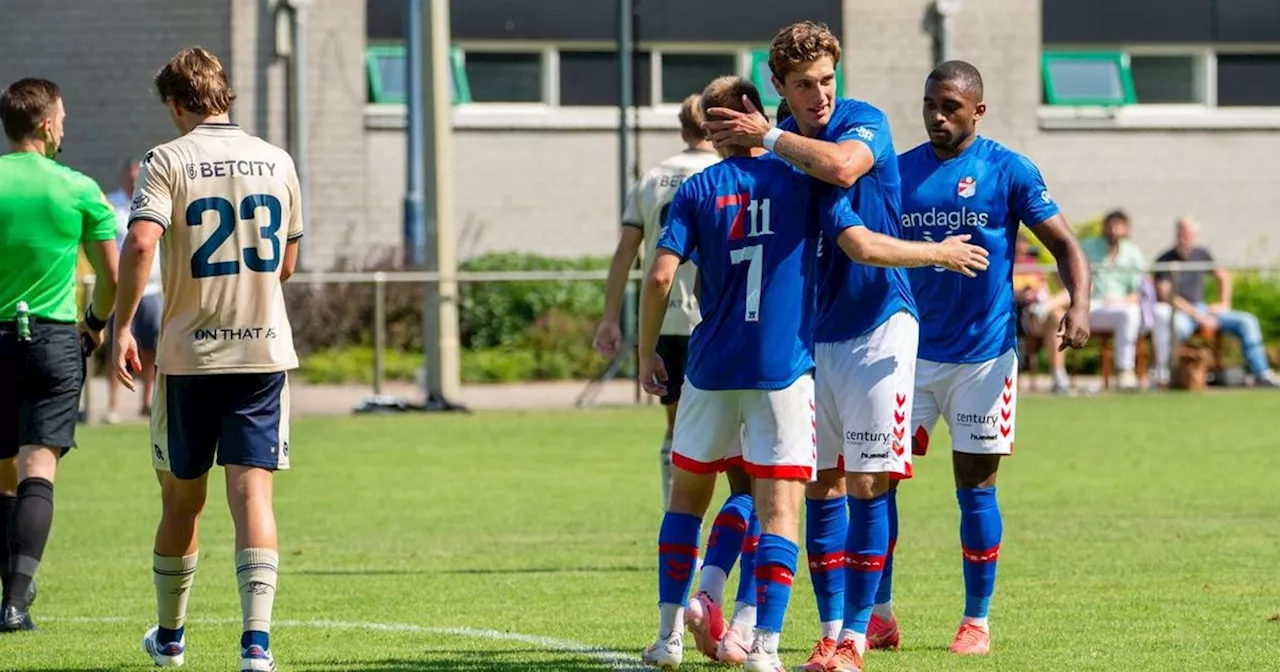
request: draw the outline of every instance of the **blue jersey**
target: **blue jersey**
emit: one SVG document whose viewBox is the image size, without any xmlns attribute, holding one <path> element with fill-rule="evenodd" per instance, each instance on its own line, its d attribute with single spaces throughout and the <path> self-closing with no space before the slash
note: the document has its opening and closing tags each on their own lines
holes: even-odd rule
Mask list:
<svg viewBox="0 0 1280 672">
<path fill-rule="evenodd" d="M 872 151 L 875 161 L 873 167 L 848 190 L 813 180 L 814 209 L 821 222 L 823 234 L 818 253 L 818 292 L 815 340 L 819 342 L 838 342 L 858 337 L 876 328 L 894 314 L 903 310 L 917 314 L 904 269 L 868 266 L 851 261 L 835 244 L 839 233 L 850 226 L 865 226 L 876 232 L 900 238 L 900 178 L 889 125 L 884 113 L 868 103 L 851 99 L 836 100 L 831 119 L 816 138 L 838 144 L 851 140 L 865 143 Z M 799 132 L 792 117 L 781 124 L 784 130 Z"/>
<path fill-rule="evenodd" d="M 927 143 L 906 152 L 899 159 L 902 176 L 903 211 L 902 222 L 907 239 L 937 241 L 951 235 L 971 234 L 971 242 L 988 250 L 990 267 L 973 278 L 939 268 L 920 268 L 910 270 L 911 285 L 921 312 L 920 359 L 946 363 L 974 363 L 993 359 L 1016 346 L 1017 330 L 1012 276 L 1019 221 L 1032 227 L 1060 213 L 1035 165 L 1023 156 L 994 141 L 979 137 L 960 156 L 942 162 Z"/>
<path fill-rule="evenodd" d="M 817 234 L 809 209 L 808 178 L 772 155 L 755 158 L 730 157 L 685 180 L 674 197 L 658 247 L 677 253 L 683 262 L 697 253 L 702 320 L 691 335 L 685 374 L 694 386 L 704 390 L 784 389 L 812 367 L 813 272 Z"/>
</svg>

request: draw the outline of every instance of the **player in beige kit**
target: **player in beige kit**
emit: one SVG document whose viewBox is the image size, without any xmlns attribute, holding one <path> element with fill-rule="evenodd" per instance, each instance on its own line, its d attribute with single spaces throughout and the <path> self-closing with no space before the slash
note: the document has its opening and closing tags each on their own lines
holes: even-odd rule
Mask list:
<svg viewBox="0 0 1280 672">
<path fill-rule="evenodd" d="M 220 63 L 210 51 L 185 48 L 156 77 L 155 86 L 182 136 L 147 153 L 143 159 L 121 269 L 117 330 L 114 356 L 115 374 L 132 390 L 131 372 L 139 369 L 136 345 L 129 330 L 158 243 L 165 301 L 157 360 L 158 375 L 152 417 L 152 457 L 162 485 L 163 512 L 155 540 L 154 570 L 159 624 L 144 635 L 143 648 L 158 666 L 183 664 L 185 610 L 197 562 L 197 521 L 206 499 L 208 473 L 215 461 L 226 468 L 228 498 L 236 530 L 236 569 L 242 604 L 241 670 L 257 672 L 276 670 L 268 643 L 278 564 L 276 526 L 271 503 L 273 472 L 289 466 L 289 407 L 286 371 L 298 366 L 281 285 L 294 271 L 303 228 L 297 175 L 289 153 L 243 132 L 228 116 L 234 97 Z"/>
</svg>

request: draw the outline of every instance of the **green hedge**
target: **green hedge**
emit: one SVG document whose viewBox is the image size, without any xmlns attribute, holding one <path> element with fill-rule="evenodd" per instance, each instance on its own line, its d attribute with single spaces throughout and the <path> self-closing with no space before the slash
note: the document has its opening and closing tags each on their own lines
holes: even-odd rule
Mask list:
<svg viewBox="0 0 1280 672">
<path fill-rule="evenodd" d="M 597 320 L 603 307 L 604 289 L 602 281 L 578 281 L 550 282 L 521 282 L 469 283 L 461 286 L 459 320 L 461 342 L 464 348 L 490 348 L 498 346 L 520 344 L 536 321 L 553 309 L 570 317 Z M 497 253 L 474 258 L 463 264 L 461 270 L 472 272 L 573 271 L 608 269 L 608 258 L 557 259 L 514 253 Z"/>
</svg>

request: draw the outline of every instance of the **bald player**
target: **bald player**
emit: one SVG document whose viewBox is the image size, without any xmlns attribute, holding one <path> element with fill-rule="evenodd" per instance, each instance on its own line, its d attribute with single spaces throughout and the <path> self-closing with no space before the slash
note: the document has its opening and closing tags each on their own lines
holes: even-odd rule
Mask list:
<svg viewBox="0 0 1280 672">
<path fill-rule="evenodd" d="M 139 362 L 137 345 L 130 330 L 159 240 L 165 301 L 157 362 L 158 372 L 151 426 L 153 462 L 161 482 L 163 511 L 155 539 L 153 566 L 159 624 L 144 635 L 143 648 L 157 666 L 181 666 L 185 658 L 185 611 L 197 564 L 197 522 L 206 500 L 208 473 L 215 461 L 226 468 L 227 495 L 235 527 L 235 565 L 244 622 L 239 652 L 242 672 L 274 672 L 269 636 L 278 567 L 276 526 L 272 505 L 273 471 L 289 467 L 289 402 L 286 371 L 298 366 L 281 286 L 294 271 L 303 228 L 299 184 L 292 158 L 283 150 L 251 136 L 230 121 L 229 110 L 235 98 L 222 65 L 212 53 L 197 47 L 180 51 L 155 77 L 155 87 L 181 137 L 150 150 L 144 157 L 124 248 L 113 357 L 115 375 L 132 391 Z"/>
</svg>

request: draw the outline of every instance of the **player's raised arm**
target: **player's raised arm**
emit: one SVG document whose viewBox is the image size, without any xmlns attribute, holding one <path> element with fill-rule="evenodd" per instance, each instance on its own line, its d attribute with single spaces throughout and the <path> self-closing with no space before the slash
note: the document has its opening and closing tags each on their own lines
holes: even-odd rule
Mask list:
<svg viewBox="0 0 1280 672">
<path fill-rule="evenodd" d="M 715 120 L 706 122 L 714 143 L 721 145 L 765 148 L 799 168 L 812 177 L 837 186 L 848 188 L 871 169 L 875 160 L 873 152 L 866 143 L 856 140 L 832 142 L 773 127 L 765 117 L 749 101 L 743 100 L 748 110 L 744 113 L 727 108 L 711 108 L 707 114 Z"/>
</svg>

